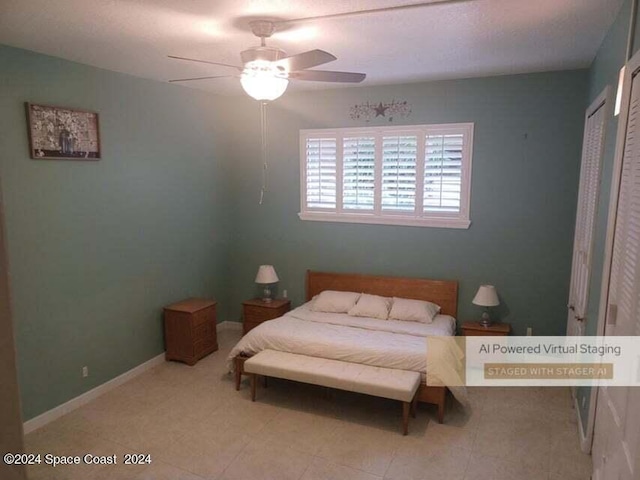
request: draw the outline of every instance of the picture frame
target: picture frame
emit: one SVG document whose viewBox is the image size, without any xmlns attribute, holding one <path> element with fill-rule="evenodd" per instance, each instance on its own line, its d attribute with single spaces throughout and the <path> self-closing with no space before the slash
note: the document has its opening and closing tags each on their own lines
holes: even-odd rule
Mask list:
<svg viewBox="0 0 640 480">
<path fill-rule="evenodd" d="M 90 111 L 71 108 L 37 104 L 25 102 L 27 120 L 30 155 L 32 159 L 43 160 L 67 160 L 96 161 L 101 158 L 101 149 L 98 113 Z"/>
</svg>

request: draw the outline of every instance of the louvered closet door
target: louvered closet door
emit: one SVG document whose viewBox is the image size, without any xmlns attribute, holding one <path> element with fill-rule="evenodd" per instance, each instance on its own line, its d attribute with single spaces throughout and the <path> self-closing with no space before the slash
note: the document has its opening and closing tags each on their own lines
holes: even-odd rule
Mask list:
<svg viewBox="0 0 640 480">
<path fill-rule="evenodd" d="M 604 137 L 605 113 L 606 112 L 604 96 L 588 109 L 585 127 L 575 230 L 571 281 L 570 286 L 569 307 L 567 327 L 567 335 L 582 335 L 584 331 L 584 322 L 588 300 L 588 293 L 590 276 L 594 227 L 600 180 Z"/>
<path fill-rule="evenodd" d="M 640 229 L 640 77 L 636 75 L 632 83 L 627 125 L 620 124 L 619 128 L 626 128 L 620 179 L 609 288 L 608 307 L 606 315 L 606 335 L 640 335 Z M 636 459 L 640 451 L 640 388 L 617 387 L 613 388 L 600 387 L 598 394 L 594 448 L 594 478 L 602 480 L 638 480 L 639 476 Z"/>
</svg>

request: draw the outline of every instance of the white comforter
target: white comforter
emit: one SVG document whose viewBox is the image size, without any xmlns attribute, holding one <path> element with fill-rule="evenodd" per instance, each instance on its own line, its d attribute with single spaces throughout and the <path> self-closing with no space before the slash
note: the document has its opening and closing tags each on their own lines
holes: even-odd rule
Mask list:
<svg viewBox="0 0 640 480">
<path fill-rule="evenodd" d="M 431 324 L 355 317 L 344 314 L 337 314 L 314 312 L 310 310 L 307 303 L 277 319 L 263 323 L 249 332 L 231 351 L 227 360 L 230 371 L 234 366 L 233 358 L 240 353 L 252 355 L 264 350 L 269 349 L 383 367 L 426 373 L 427 336 L 438 335 L 450 336 L 455 334 L 455 318 L 444 315 L 438 315 Z"/>
</svg>

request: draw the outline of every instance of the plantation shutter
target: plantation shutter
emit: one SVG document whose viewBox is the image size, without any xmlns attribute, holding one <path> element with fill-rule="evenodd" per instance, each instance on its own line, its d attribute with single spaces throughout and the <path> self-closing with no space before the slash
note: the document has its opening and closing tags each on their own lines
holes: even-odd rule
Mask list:
<svg viewBox="0 0 640 480">
<path fill-rule="evenodd" d="M 586 119 L 583 150 L 582 157 L 574 242 L 572 277 L 570 292 L 570 303 L 575 309 L 575 316 L 582 320 L 586 315 L 595 219 L 600 180 L 604 135 L 605 109 L 603 103 Z"/>
<path fill-rule="evenodd" d="M 374 211 L 375 171 L 375 136 L 365 137 L 345 137 L 343 141 L 343 199 L 342 206 L 344 210 Z"/>
<path fill-rule="evenodd" d="M 307 138 L 306 143 L 306 203 L 308 208 L 327 209 L 336 209 L 336 195 L 337 143 L 336 138 Z"/>
<path fill-rule="evenodd" d="M 461 208 L 463 155 L 464 141 L 464 134 L 428 134 L 426 138 L 424 163 L 424 181 L 423 208 L 424 212 L 460 212 Z"/>
<path fill-rule="evenodd" d="M 611 271 L 609 298 L 609 307 L 607 317 L 607 335 L 640 335 L 640 261 L 638 257 L 640 253 L 640 143 L 638 139 L 640 135 L 640 80 L 637 74 L 633 80 L 620 182 Z"/>
<path fill-rule="evenodd" d="M 454 124 L 317 129 L 300 131 L 300 193 L 301 209 L 299 216 L 302 220 L 457 228 L 469 228 L 473 123 Z"/>
<path fill-rule="evenodd" d="M 416 135 L 399 135 L 397 136 L 383 136 L 382 143 L 381 209 L 385 211 L 400 212 L 415 212 L 416 190 L 416 180 L 418 139 Z"/>
</svg>

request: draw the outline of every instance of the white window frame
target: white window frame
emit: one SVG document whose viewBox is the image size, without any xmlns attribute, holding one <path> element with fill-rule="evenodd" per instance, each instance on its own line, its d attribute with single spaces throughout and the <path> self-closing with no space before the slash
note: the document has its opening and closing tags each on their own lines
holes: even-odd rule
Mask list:
<svg viewBox="0 0 640 480">
<path fill-rule="evenodd" d="M 301 210 L 298 217 L 302 220 L 315 221 L 374 224 L 465 229 L 470 227 L 470 210 L 472 159 L 474 130 L 474 123 L 456 123 L 451 124 L 417 125 L 321 129 L 308 129 L 300 130 L 300 200 Z M 442 135 L 444 134 L 463 134 L 463 141 L 461 175 L 460 212 L 423 212 L 425 145 L 426 135 Z M 414 212 L 381 212 L 381 179 L 382 159 L 381 138 L 386 135 L 415 135 L 417 139 L 416 187 L 415 208 Z M 343 210 L 342 203 L 343 157 L 342 153 L 343 139 L 351 136 L 372 136 L 376 139 L 374 209 L 370 212 Z M 337 147 L 336 170 L 336 208 L 332 209 L 308 207 L 306 187 L 306 142 L 309 137 L 316 138 L 335 138 Z"/>
</svg>

